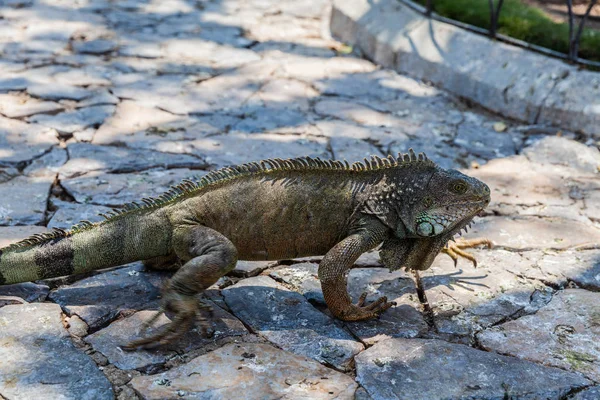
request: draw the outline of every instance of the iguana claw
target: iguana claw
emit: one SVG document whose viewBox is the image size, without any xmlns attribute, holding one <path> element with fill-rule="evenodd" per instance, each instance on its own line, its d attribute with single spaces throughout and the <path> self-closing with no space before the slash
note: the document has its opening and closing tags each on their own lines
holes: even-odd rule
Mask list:
<svg viewBox="0 0 600 400">
<path fill-rule="evenodd" d="M 488 248 L 493 248 L 493 242 L 487 238 L 465 239 L 459 238 L 456 242 L 452 243 L 448 243 L 447 246 L 442 249 L 441 252 L 447 254 L 454 262 L 455 268 L 460 257 L 464 258 L 472 262 L 475 268 L 477 267 L 477 261 L 475 257 L 471 254 L 462 249 L 473 248 L 477 246 L 484 245 Z"/>
<path fill-rule="evenodd" d="M 200 323 L 201 332 L 203 336 L 207 337 L 211 335 L 211 330 L 207 319 L 202 315 L 205 310 L 212 317 L 212 309 L 210 306 L 200 302 L 195 296 L 189 296 L 180 294 L 172 290 L 167 290 L 163 298 L 163 305 L 158 312 L 142 325 L 142 332 L 144 332 L 166 311 L 170 311 L 175 313 L 174 319 L 169 323 L 164 326 L 156 333 L 150 336 L 140 339 L 132 341 L 120 348 L 129 351 L 141 349 L 149 349 L 169 344 L 184 335 L 193 325 L 197 319 Z"/>
</svg>

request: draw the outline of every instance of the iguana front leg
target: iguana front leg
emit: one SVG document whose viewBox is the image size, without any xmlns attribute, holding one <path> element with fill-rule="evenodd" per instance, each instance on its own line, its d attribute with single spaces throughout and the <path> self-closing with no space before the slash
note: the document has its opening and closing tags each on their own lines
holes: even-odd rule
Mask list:
<svg viewBox="0 0 600 400">
<path fill-rule="evenodd" d="M 487 238 L 465 239 L 460 238 L 455 242 L 448 242 L 447 246 L 442 249 L 441 252 L 447 254 L 454 261 L 454 265 L 457 266 L 458 258 L 460 257 L 464 258 L 470 261 L 474 264 L 474 267 L 477 267 L 477 261 L 475 257 L 471 254 L 465 251 L 463 249 L 478 247 L 476 246 L 484 245 L 490 249 L 493 247 L 493 242 Z"/>
<path fill-rule="evenodd" d="M 199 302 L 196 295 L 215 283 L 219 278 L 234 268 L 237 261 L 237 250 L 231 241 L 218 232 L 208 227 L 197 225 L 175 227 L 173 238 L 173 247 L 177 256 L 182 260 L 187 260 L 169 282 L 163 294 L 161 312 L 168 311 L 175 313 L 173 321 L 165 326 L 156 334 L 146 338 L 134 341 L 122 347 L 127 350 L 155 347 L 171 342 L 187 332 L 199 317 L 203 332 L 207 331 L 206 319 L 202 315 L 202 310 L 210 307 Z M 157 318 L 153 318 L 147 323 L 151 323 Z"/>
<path fill-rule="evenodd" d="M 386 235 L 387 228 L 377 221 L 372 221 L 357 232 L 350 235 L 337 244 L 328 252 L 320 263 L 318 273 L 324 297 L 328 307 L 334 316 L 344 321 L 355 321 L 369 319 L 377 316 L 396 303 L 388 302 L 386 297 L 382 297 L 368 305 L 364 305 L 367 293 L 363 293 L 357 303 L 353 305 L 347 290 L 347 272 L 361 254 L 373 248 L 383 241 Z"/>
</svg>

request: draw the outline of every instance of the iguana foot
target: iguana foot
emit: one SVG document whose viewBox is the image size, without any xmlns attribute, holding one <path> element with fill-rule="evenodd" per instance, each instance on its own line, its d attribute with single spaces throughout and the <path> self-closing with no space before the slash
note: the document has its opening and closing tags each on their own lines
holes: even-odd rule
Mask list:
<svg viewBox="0 0 600 400">
<path fill-rule="evenodd" d="M 121 347 L 125 350 L 150 349 L 171 343 L 189 331 L 196 321 L 199 320 L 202 337 L 210 337 L 212 333 L 208 319 L 203 316 L 204 312 L 208 312 L 212 317 L 212 307 L 202 303 L 194 296 L 183 295 L 172 290 L 167 290 L 163 298 L 163 304 L 160 310 L 151 318 L 142 325 L 142 332 L 144 332 L 166 311 L 170 311 L 176 314 L 172 321 L 164 326 L 156 333 L 150 336 L 133 341 Z"/>
<path fill-rule="evenodd" d="M 462 249 L 473 248 L 481 245 L 485 245 L 488 249 L 493 247 L 493 242 L 486 238 L 468 239 L 464 239 L 460 238 L 455 242 L 451 243 L 449 242 L 446 247 L 444 247 L 440 252 L 447 254 L 454 262 L 454 264 L 456 267 L 459 257 L 461 257 L 471 261 L 476 268 L 477 266 L 477 261 L 475 257 L 471 254 Z"/>
<path fill-rule="evenodd" d="M 351 305 L 347 310 L 343 311 L 339 318 L 345 321 L 354 321 L 365 320 L 375 318 L 391 307 L 397 304 L 394 302 L 388 302 L 385 296 L 379 298 L 373 302 L 365 306 L 365 301 L 368 294 L 367 292 L 363 292 L 355 305 Z"/>
</svg>

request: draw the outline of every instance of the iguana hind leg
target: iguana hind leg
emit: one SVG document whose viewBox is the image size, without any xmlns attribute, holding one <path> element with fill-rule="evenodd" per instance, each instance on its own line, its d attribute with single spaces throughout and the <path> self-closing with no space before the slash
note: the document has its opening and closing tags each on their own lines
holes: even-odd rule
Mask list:
<svg viewBox="0 0 600 400">
<path fill-rule="evenodd" d="M 478 247 L 476 246 L 484 245 L 488 248 L 493 248 L 493 242 L 487 238 L 465 239 L 460 238 L 455 243 L 449 242 L 440 252 L 447 254 L 454 262 L 456 267 L 459 257 L 465 258 L 473 263 L 474 267 L 477 267 L 477 261 L 475 257 L 471 254 L 465 251 L 463 249 Z"/>
<path fill-rule="evenodd" d="M 175 315 L 173 321 L 165 326 L 157 333 L 149 337 L 134 341 L 126 345 L 124 349 L 130 350 L 138 348 L 150 348 L 169 343 L 186 333 L 199 316 L 201 319 L 201 328 L 204 334 L 207 330 L 206 318 L 202 318 L 202 311 L 210 307 L 199 303 L 196 295 L 215 283 L 219 278 L 234 268 L 237 261 L 237 251 L 231 241 L 218 232 L 210 228 L 198 225 L 176 227 L 173 237 L 173 247 L 177 256 L 183 260 L 187 260 L 169 282 L 163 294 L 161 311 L 172 311 Z"/>
</svg>

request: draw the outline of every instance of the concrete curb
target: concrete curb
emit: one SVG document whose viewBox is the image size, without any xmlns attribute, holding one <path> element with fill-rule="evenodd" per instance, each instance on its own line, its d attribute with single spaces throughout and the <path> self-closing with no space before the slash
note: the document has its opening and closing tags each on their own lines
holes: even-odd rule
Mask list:
<svg viewBox="0 0 600 400">
<path fill-rule="evenodd" d="M 330 24 L 331 33 L 344 42 L 357 47 L 369 58 L 381 65 L 432 83 L 457 95 L 466 98 L 503 115 L 533 124 L 552 125 L 600 138 L 600 73 L 580 70 L 559 60 L 550 58 L 519 47 L 499 42 L 445 23 L 428 19 L 396 0 L 334 0 Z"/>
</svg>

